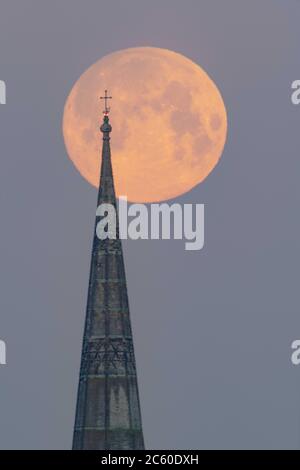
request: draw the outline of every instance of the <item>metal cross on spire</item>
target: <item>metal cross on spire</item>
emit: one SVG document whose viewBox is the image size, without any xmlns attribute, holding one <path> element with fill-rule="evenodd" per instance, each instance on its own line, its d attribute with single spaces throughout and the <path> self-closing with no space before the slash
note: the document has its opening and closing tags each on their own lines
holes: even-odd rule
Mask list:
<svg viewBox="0 0 300 470">
<path fill-rule="evenodd" d="M 112 96 L 108 96 L 107 91 L 106 89 L 105 91 L 105 96 L 101 96 L 100 99 L 104 99 L 105 101 L 105 108 L 103 112 L 106 116 L 108 115 L 110 111 L 110 107 L 108 107 L 107 103 L 109 99 L 112 99 Z"/>
</svg>

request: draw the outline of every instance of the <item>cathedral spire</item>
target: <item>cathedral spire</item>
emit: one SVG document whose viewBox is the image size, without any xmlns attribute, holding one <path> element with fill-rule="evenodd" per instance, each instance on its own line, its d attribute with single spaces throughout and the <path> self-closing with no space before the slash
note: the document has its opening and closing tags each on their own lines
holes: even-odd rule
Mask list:
<svg viewBox="0 0 300 470">
<path fill-rule="evenodd" d="M 81 362 L 73 442 L 73 449 L 93 449 L 97 450 L 126 449 L 143 449 L 144 447 L 134 351 L 130 319 L 124 262 L 121 241 L 118 235 L 118 215 L 117 217 L 117 238 L 101 240 L 97 237 L 95 224 L 86 315 Z M 103 203 L 110 203 L 117 209 L 110 150 L 110 133 L 112 128 L 109 122 L 107 100 L 110 99 L 105 90 L 105 108 L 103 122 L 100 129 L 103 134 L 101 176 L 98 197 L 98 206 Z"/>
</svg>

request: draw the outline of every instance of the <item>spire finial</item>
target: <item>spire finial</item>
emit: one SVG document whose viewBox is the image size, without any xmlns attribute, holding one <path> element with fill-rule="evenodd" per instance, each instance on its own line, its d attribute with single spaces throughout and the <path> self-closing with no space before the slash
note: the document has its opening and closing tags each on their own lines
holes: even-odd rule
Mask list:
<svg viewBox="0 0 300 470">
<path fill-rule="evenodd" d="M 112 96 L 108 96 L 108 92 L 109 91 L 105 90 L 105 95 L 100 97 L 100 99 L 104 99 L 105 101 L 105 108 L 103 112 L 104 115 L 107 116 L 108 116 L 108 115 L 110 111 L 110 107 L 108 107 L 107 102 L 110 99 L 112 99 Z"/>
</svg>

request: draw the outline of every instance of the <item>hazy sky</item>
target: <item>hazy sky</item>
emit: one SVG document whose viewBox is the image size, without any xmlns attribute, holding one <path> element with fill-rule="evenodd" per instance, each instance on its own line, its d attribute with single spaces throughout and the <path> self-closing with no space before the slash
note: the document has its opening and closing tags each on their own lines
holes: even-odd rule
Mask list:
<svg viewBox="0 0 300 470">
<path fill-rule="evenodd" d="M 145 440 L 148 448 L 190 449 L 239 448 L 300 448 L 300 368 L 291 365 L 291 341 L 300 338 L 299 288 L 300 238 L 299 203 L 299 142 L 300 108 L 291 104 L 290 87 L 293 80 L 300 79 L 299 39 L 300 2 L 295 0 L 187 0 L 65 1 L 7 0 L 0 4 L 0 78 L 7 84 L 7 105 L 0 105 L 0 212 L 1 216 L 0 277 L 0 339 L 7 341 L 8 365 L 0 368 L 0 448 L 71 448 L 96 199 L 96 191 L 77 172 L 66 154 L 61 129 L 64 102 L 73 84 L 85 69 L 101 57 L 116 50 L 136 46 L 159 46 L 182 53 L 201 65 L 216 82 L 222 93 L 228 112 L 228 139 L 221 161 L 205 182 L 175 202 L 205 203 L 205 248 L 198 252 L 187 252 L 182 241 L 133 241 L 124 243 L 124 249 L 135 344 Z"/>
</svg>

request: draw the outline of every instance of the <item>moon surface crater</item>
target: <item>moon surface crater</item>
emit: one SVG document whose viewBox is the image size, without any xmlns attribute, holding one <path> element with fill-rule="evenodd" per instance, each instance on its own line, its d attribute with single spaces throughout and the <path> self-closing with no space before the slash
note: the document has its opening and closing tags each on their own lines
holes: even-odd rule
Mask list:
<svg viewBox="0 0 300 470">
<path fill-rule="evenodd" d="M 221 95 L 216 85 L 202 68 L 183 55 L 164 49 L 148 47 L 139 47 L 123 50 L 107 55 L 87 69 L 74 85 L 66 101 L 63 119 L 63 131 L 66 147 L 70 158 L 82 176 L 94 186 L 99 187 L 101 156 L 101 134 L 99 130 L 102 121 L 100 97 L 106 88 L 113 97 L 111 105 L 110 121 L 113 129 L 111 135 L 112 162 L 117 196 L 127 196 L 128 200 L 136 202 L 152 202 L 170 199 L 185 193 L 205 179 L 215 166 L 220 158 L 225 144 L 227 131 L 227 119 L 225 106 Z"/>
</svg>

